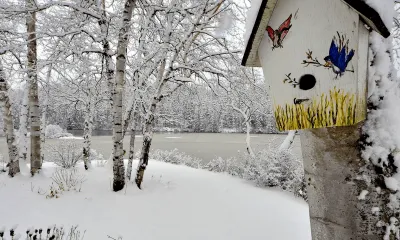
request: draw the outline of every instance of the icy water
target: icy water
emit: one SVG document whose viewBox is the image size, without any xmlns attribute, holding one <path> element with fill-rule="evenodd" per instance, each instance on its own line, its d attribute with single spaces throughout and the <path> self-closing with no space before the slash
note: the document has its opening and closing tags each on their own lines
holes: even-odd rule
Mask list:
<svg viewBox="0 0 400 240">
<path fill-rule="evenodd" d="M 180 151 L 201 159 L 206 163 L 219 156 L 224 158 L 235 157 L 241 152 L 246 152 L 245 134 L 229 134 L 207 133 L 164 133 L 156 133 L 151 148 L 153 150 L 157 149 L 168 150 L 172 150 L 176 148 Z M 95 132 L 95 136 L 93 137 L 92 148 L 103 155 L 106 159 L 109 157 L 112 151 L 112 140 L 110 135 L 109 137 L 110 132 L 106 131 Z M 267 148 L 272 144 L 279 144 L 285 139 L 286 135 L 254 134 L 256 135 L 251 135 L 252 146 L 255 151 Z M 296 136 L 292 151 L 301 158 L 301 152 L 299 136 Z M 5 138 L 0 137 L 0 152 L 5 158 L 7 155 L 7 148 Z M 139 151 L 142 144 L 142 137 L 137 135 L 135 143 L 135 151 Z M 128 150 L 129 144 L 129 135 L 124 140 L 124 148 Z M 48 139 L 46 144 L 54 144 L 60 140 Z M 80 136 L 79 132 L 74 132 L 74 136 Z M 84 140 L 74 140 L 81 144 Z"/>
</svg>

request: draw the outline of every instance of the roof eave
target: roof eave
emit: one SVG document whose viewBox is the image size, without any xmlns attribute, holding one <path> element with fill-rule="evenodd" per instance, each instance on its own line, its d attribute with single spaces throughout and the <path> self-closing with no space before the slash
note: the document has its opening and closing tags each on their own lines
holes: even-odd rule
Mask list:
<svg viewBox="0 0 400 240">
<path fill-rule="evenodd" d="M 366 24 L 385 38 L 388 38 L 391 34 L 389 30 L 384 23 L 378 12 L 366 3 L 364 1 L 358 0 L 341 0 L 345 3 L 355 11 L 359 14 L 362 19 Z"/>
<path fill-rule="evenodd" d="M 246 47 L 242 61 L 242 66 L 253 67 L 261 67 L 258 55 L 258 49 L 264 36 L 267 27 L 273 11 L 278 0 L 263 0 L 260 7 L 257 17 L 248 41 Z"/>
</svg>

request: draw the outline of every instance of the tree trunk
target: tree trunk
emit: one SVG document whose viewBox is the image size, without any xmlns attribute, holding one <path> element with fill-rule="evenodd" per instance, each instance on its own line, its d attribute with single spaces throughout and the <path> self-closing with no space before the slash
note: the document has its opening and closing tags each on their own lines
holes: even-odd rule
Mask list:
<svg viewBox="0 0 400 240">
<path fill-rule="evenodd" d="M 29 95 L 29 83 L 27 80 L 26 84 L 20 112 L 19 133 L 19 158 L 20 164 L 25 164 L 26 166 L 28 154 L 28 140 L 27 136 L 28 130 L 28 123 L 29 107 L 28 103 Z"/>
<path fill-rule="evenodd" d="M 297 131 L 295 130 L 291 131 L 290 130 L 287 136 L 279 148 L 279 150 L 284 150 L 289 149 L 292 145 L 294 141 Z"/>
<path fill-rule="evenodd" d="M 250 156 L 254 157 L 255 156 L 253 150 L 251 146 L 251 135 L 250 137 L 251 127 L 250 120 L 249 118 L 246 122 L 246 130 L 247 128 L 246 134 L 246 138 L 247 150 L 250 155 Z"/>
<path fill-rule="evenodd" d="M 113 175 L 114 173 L 113 190 L 115 191 L 119 191 L 123 189 L 125 184 L 125 173 L 123 155 L 123 113 L 122 109 L 123 105 L 123 97 L 125 81 L 126 60 L 126 56 L 128 41 L 128 34 L 130 27 L 131 18 L 135 1 L 133 0 L 126 0 L 125 6 L 124 8 L 122 25 L 119 32 L 119 37 L 118 41 L 117 54 L 116 73 L 115 80 L 115 88 L 113 100 L 114 115 L 113 132 L 114 139 L 113 160 Z"/>
<path fill-rule="evenodd" d="M 46 122 L 48 106 L 49 93 L 47 92 L 45 92 L 45 94 L 42 108 L 41 123 L 41 134 L 40 132 L 41 146 L 44 147 L 45 145 L 46 138 L 45 134 L 46 126 Z M 48 85 L 50 81 L 52 68 L 52 65 L 50 65 L 47 73 L 46 80 L 46 84 Z M 44 151 L 41 151 L 41 163 L 45 162 L 44 161 Z"/>
<path fill-rule="evenodd" d="M 85 170 L 87 170 L 92 167 L 91 166 L 90 156 L 91 152 L 92 128 L 93 130 L 93 114 L 94 110 L 93 108 L 93 104 L 89 98 L 89 105 L 86 110 L 85 113 L 84 131 L 84 135 L 83 158 Z"/>
<path fill-rule="evenodd" d="M 245 120 L 246 128 L 246 139 L 247 151 L 251 157 L 254 157 L 255 155 L 253 150 L 251 146 L 251 135 L 250 137 L 251 129 L 251 122 L 250 124 L 251 119 L 249 115 L 249 111 L 251 111 L 248 109 L 245 111 L 237 107 L 232 103 L 230 105 L 233 109 L 241 114 Z"/>
<path fill-rule="evenodd" d="M 114 75 L 115 73 L 114 66 L 111 54 L 110 44 L 107 38 L 108 36 L 108 31 L 107 18 L 106 11 L 105 0 L 102 0 L 102 9 L 101 16 L 102 14 L 102 19 L 98 21 L 103 39 L 102 41 L 103 49 L 103 54 L 105 65 L 106 72 L 105 72 L 110 99 L 111 109 L 113 106 L 113 100 L 114 82 Z"/>
<path fill-rule="evenodd" d="M 8 84 L 5 78 L 5 73 L 4 73 L 2 64 L 0 61 L 0 104 L 3 110 L 4 134 L 5 132 L 9 155 L 9 163 L 7 164 L 9 168 L 9 176 L 13 177 L 16 174 L 20 172 L 18 154 L 18 150 L 15 141 L 15 137 L 13 121 L 13 117 L 11 105 L 8 92 L 9 88 Z"/>
<path fill-rule="evenodd" d="M 29 102 L 31 133 L 30 137 L 31 141 L 31 174 L 33 175 L 38 172 L 41 167 L 41 151 L 40 128 L 41 124 L 40 117 L 38 90 L 37 67 L 37 52 L 36 29 L 36 12 L 32 12 L 27 14 L 26 18 L 27 34 L 28 34 L 27 41 L 28 39 L 27 47 L 28 51 L 27 56 L 28 61 L 27 70 L 29 85 Z M 33 8 L 35 4 L 33 0 L 26 0 L 26 8 Z"/>
<path fill-rule="evenodd" d="M 302 131 L 301 137 L 305 174 L 310 210 L 312 237 L 316 240 L 377 240 L 383 238 L 370 229 L 374 228 L 379 219 L 378 216 L 370 218 L 370 222 L 366 224 L 365 220 L 365 214 L 372 215 L 371 210 L 377 202 L 372 200 L 366 201 L 359 199 L 360 193 L 367 188 L 366 184 L 358 179 L 360 170 L 364 163 L 360 156 L 359 147 L 360 130 L 363 123 L 357 125 L 348 127 L 341 127 L 307 130 Z"/>
<path fill-rule="evenodd" d="M 45 137 L 46 121 L 46 117 L 48 105 L 48 103 L 47 96 L 43 103 L 42 110 L 41 119 L 40 134 L 41 146 L 44 147 L 46 139 Z M 44 151 L 41 151 L 41 165 L 44 161 Z"/>
<path fill-rule="evenodd" d="M 143 143 L 141 151 L 141 153 L 137 170 L 135 181 L 139 189 L 141 189 L 141 185 L 143 181 L 144 173 L 148 164 L 150 148 L 151 146 L 153 134 L 154 114 L 153 112 L 152 112 L 147 115 L 143 132 Z M 156 107 L 156 103 L 151 105 L 151 110 L 149 111 L 155 111 Z"/>
<path fill-rule="evenodd" d="M 112 57 L 112 52 L 110 48 L 110 42 L 108 41 L 109 29 L 107 18 L 106 6 L 105 5 L 105 0 L 101 0 L 101 4 L 102 12 L 101 10 L 102 19 L 98 21 L 103 39 L 102 41 L 103 49 L 104 64 L 105 64 L 104 68 L 106 69 L 105 74 L 108 88 L 108 92 L 110 100 L 110 106 L 112 110 L 114 107 L 114 101 L 113 96 L 114 98 L 115 83 L 114 79 L 115 75 L 115 68 Z M 107 162 L 107 168 L 113 168 L 113 164 L 112 159 L 114 155 L 114 145 L 112 148 L 112 154 Z M 114 127 L 114 115 L 111 122 Z M 114 144 L 114 137 L 114 133 L 112 137 L 112 141 Z"/>
<path fill-rule="evenodd" d="M 129 150 L 129 157 L 127 169 L 127 179 L 130 180 L 131 180 L 132 170 L 133 161 L 135 153 L 134 151 L 135 141 L 135 135 L 136 133 L 135 128 L 135 124 L 133 124 L 131 131 L 130 141 Z"/>
<path fill-rule="evenodd" d="M 141 185 L 143 181 L 144 173 L 148 164 L 149 157 L 149 153 L 152 141 L 153 134 L 154 116 L 156 109 L 157 105 L 161 100 L 163 98 L 162 94 L 162 90 L 165 83 L 164 78 L 163 80 L 165 69 L 166 63 L 164 59 L 160 65 L 158 77 L 158 81 L 159 85 L 157 89 L 156 95 L 153 99 L 151 103 L 150 107 L 146 115 L 143 131 L 143 143 L 140 157 L 136 174 L 135 182 L 139 189 L 141 189 Z"/>
</svg>

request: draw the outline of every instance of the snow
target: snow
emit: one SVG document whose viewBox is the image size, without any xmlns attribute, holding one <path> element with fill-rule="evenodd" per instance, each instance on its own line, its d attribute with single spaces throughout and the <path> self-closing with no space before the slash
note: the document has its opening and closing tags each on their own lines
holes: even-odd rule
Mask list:
<svg viewBox="0 0 400 240">
<path fill-rule="evenodd" d="M 133 183 L 128 183 L 127 188 L 117 194 L 111 191 L 111 173 L 107 168 L 95 167 L 86 173 L 81 164 L 78 171 L 85 176 L 86 180 L 83 184 L 81 192 L 65 192 L 58 198 L 46 199 L 37 189 L 48 190 L 51 183 L 50 177 L 56 167 L 50 163 L 45 163 L 41 173 L 33 179 L 29 176 L 19 175 L 13 179 L 4 174 L 0 174 L 0 193 L 1 199 L 0 212 L 3 217 L 0 218 L 0 227 L 5 226 L 8 230 L 13 224 L 18 224 L 17 233 L 23 233 L 30 227 L 45 227 L 55 224 L 59 226 L 63 224 L 65 228 L 78 224 L 81 231 L 86 230 L 85 239 L 107 239 L 107 235 L 116 238 L 121 235 L 125 239 L 181 239 L 202 240 L 207 239 L 230 240 L 241 239 L 311 240 L 308 209 L 307 205 L 303 200 L 297 199 L 288 194 L 275 190 L 268 190 L 257 188 L 241 180 L 226 175 L 153 161 L 150 168 L 146 171 L 143 190 L 138 190 Z"/>
<path fill-rule="evenodd" d="M 393 0 L 364 0 L 366 3 L 378 12 L 388 29 L 392 29 L 391 28 L 393 21 L 393 16 L 395 12 L 393 5 Z"/>
<path fill-rule="evenodd" d="M 378 207 L 373 207 L 371 210 L 373 214 L 378 214 L 380 212 L 380 208 Z"/>
<path fill-rule="evenodd" d="M 245 45 L 246 46 L 250 37 L 251 34 L 258 15 L 261 5 L 263 0 L 251 0 L 251 6 L 249 10 L 247 12 L 247 16 L 246 20 L 244 37 Z"/>
<path fill-rule="evenodd" d="M 85 139 L 82 137 L 78 137 L 73 136 L 69 137 L 61 137 L 58 139 L 67 140 L 81 140 Z"/>
<path fill-rule="evenodd" d="M 385 183 L 387 188 L 393 191 L 395 191 L 399 190 L 399 185 L 398 181 L 394 178 L 392 177 L 388 177 L 390 178 L 385 178 Z"/>
<path fill-rule="evenodd" d="M 378 108 L 369 111 L 367 120 L 364 127 L 364 132 L 368 137 L 367 142 L 372 143 L 363 151 L 362 155 L 365 160 L 369 161 L 378 166 L 389 166 L 388 159 L 389 154 L 393 153 L 400 148 L 400 121 L 397 120 L 400 118 L 400 106 L 398 103 L 400 100 L 399 84 L 398 79 L 395 79 L 396 73 L 391 60 L 391 55 L 389 54 L 392 50 L 392 38 L 385 39 L 376 32 L 372 32 L 370 35 L 370 66 L 368 71 L 369 101 Z M 369 5 L 378 11 L 390 30 L 392 27 L 392 20 L 394 16 L 394 5 L 393 1 L 387 0 L 365 0 Z"/>
<path fill-rule="evenodd" d="M 369 194 L 369 191 L 365 190 L 363 190 L 358 197 L 359 200 L 365 200 L 367 195 Z"/>
<path fill-rule="evenodd" d="M 221 18 L 219 22 L 218 28 L 215 31 L 215 36 L 219 38 L 221 38 L 225 37 L 228 31 L 229 31 L 233 24 L 233 20 L 231 15 L 229 14 L 224 14 Z"/>
</svg>

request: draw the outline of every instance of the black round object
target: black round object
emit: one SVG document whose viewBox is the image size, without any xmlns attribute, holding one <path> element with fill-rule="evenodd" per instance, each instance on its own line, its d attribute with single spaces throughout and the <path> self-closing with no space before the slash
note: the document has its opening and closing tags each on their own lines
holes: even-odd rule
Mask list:
<svg viewBox="0 0 400 240">
<path fill-rule="evenodd" d="M 302 90 L 309 90 L 315 87 L 316 83 L 316 79 L 313 75 L 309 74 L 306 74 L 302 76 L 301 77 L 299 80 L 299 88 Z"/>
</svg>

